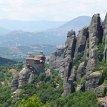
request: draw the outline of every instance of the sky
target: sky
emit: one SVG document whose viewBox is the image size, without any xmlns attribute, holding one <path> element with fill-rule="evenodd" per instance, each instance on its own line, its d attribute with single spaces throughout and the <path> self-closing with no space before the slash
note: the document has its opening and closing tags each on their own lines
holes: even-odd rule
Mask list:
<svg viewBox="0 0 107 107">
<path fill-rule="evenodd" d="M 95 13 L 100 13 L 103 19 L 107 11 L 107 0 L 0 0 L 0 19 L 18 20 L 27 20 L 31 21 L 35 20 L 37 21 L 41 20 L 56 21 L 67 21 L 79 16 L 83 16 L 83 15 L 87 16 L 91 16 Z"/>
</svg>

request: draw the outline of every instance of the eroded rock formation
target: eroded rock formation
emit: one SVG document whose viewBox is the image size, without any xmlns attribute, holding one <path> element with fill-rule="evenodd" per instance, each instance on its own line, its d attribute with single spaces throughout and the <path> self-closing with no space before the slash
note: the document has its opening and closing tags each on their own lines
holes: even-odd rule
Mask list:
<svg viewBox="0 0 107 107">
<path fill-rule="evenodd" d="M 107 92 L 106 88 L 102 85 L 103 83 L 103 77 L 102 75 L 103 71 L 96 71 L 95 69 L 99 62 L 100 61 L 99 56 L 99 44 L 105 44 L 104 51 L 102 46 L 102 48 L 104 59 L 101 59 L 107 61 L 107 13 L 104 22 L 101 22 L 100 15 L 98 14 L 94 14 L 96 15 L 93 15 L 91 22 L 89 26 L 84 28 L 78 32 L 77 37 L 75 33 L 73 30 L 68 33 L 66 42 L 65 43 L 65 47 L 62 49 L 57 50 L 50 59 L 50 64 L 52 68 L 60 70 L 59 71 L 60 75 L 63 80 L 63 83 L 64 91 L 62 95 L 67 95 L 69 92 L 83 90 L 94 89 L 98 97 L 101 96 L 106 98 L 107 97 L 100 95 L 102 94 L 101 91 Z M 106 103 L 104 103 L 104 107 L 106 107 Z M 78 84 L 74 85 L 74 82 Z M 100 53 L 101 55 L 101 51 L 100 49 Z M 98 94 L 99 93 L 101 94 Z"/>
<path fill-rule="evenodd" d="M 15 71 L 17 70 L 11 69 L 10 71 L 12 74 L 13 78 L 11 84 L 12 89 L 13 93 L 15 93 L 16 94 L 21 92 L 21 87 L 24 85 L 32 82 L 34 78 L 34 75 L 38 72 L 43 72 L 44 71 L 45 57 L 43 54 L 39 54 L 41 55 L 34 56 L 30 56 L 26 58 L 26 64 L 25 64 L 20 72 Z"/>
<path fill-rule="evenodd" d="M 95 67 L 95 66 L 98 62 L 98 44 L 101 42 L 103 34 L 102 32 L 101 21 L 99 14 L 95 14 L 92 18 L 91 25 L 90 23 L 89 30 L 89 57 L 87 65 L 87 70 L 89 74 L 89 71 L 92 71 Z"/>
<path fill-rule="evenodd" d="M 105 47 L 104 54 L 104 58 L 107 62 L 107 14 L 106 14 L 104 22 L 104 30 L 105 42 Z"/>
</svg>

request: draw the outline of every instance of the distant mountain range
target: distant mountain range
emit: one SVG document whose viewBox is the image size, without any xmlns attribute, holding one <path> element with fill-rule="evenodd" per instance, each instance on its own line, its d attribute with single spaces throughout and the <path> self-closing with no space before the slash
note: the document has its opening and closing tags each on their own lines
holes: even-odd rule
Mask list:
<svg viewBox="0 0 107 107">
<path fill-rule="evenodd" d="M 68 31 L 72 29 L 76 31 L 78 31 L 83 27 L 88 26 L 91 20 L 91 17 L 87 16 L 80 16 L 66 23 L 59 27 L 59 31 L 60 30 Z"/>
<path fill-rule="evenodd" d="M 36 53 L 39 51 L 37 50 L 45 52 L 46 55 L 49 55 L 56 47 L 56 46 L 60 45 L 64 45 L 64 42 L 66 38 L 67 32 L 72 29 L 74 29 L 77 33 L 82 27 L 90 25 L 89 24 L 91 19 L 91 17 L 87 16 L 80 16 L 66 23 L 60 22 L 43 22 L 39 22 L 35 24 L 35 22 L 33 23 L 32 21 L 32 24 L 30 22 L 26 23 L 27 22 L 19 22 L 9 21 L 5 22 L 4 26 L 2 26 L 0 32 L 2 31 L 0 38 L 0 56 L 7 58 L 9 58 L 8 57 L 13 59 L 13 57 L 17 58 L 17 56 L 20 57 L 27 56 L 25 55 L 29 52 L 34 53 L 34 52 Z M 35 29 L 39 29 L 38 32 L 29 32 L 30 29 L 32 29 L 34 30 L 35 27 Z M 16 31 L 12 31 L 8 30 L 8 26 L 11 30 L 13 26 L 14 27 L 13 30 L 17 28 L 18 29 Z M 27 28 L 29 29 L 28 32 L 22 31 L 25 29 L 23 29 L 24 27 L 27 31 Z M 32 49 L 32 46 L 37 47 L 36 49 Z M 6 52 L 7 50 L 9 54 L 2 53 L 4 52 L 2 51 Z M 0 27 L 4 22 L 2 22 L 0 21 Z M 2 36 L 3 31 L 5 34 L 7 31 L 7 34 L 3 35 Z M 26 26 L 30 24 L 32 25 L 28 27 Z M 21 30 L 18 30 L 19 28 L 19 26 Z M 32 26 L 34 27 L 32 28 L 31 26 Z M 16 53 L 13 52 L 16 51 Z M 4 28 L 5 28 L 7 29 L 3 29 Z M 9 23 L 9 27 L 8 25 Z M 6 32 L 4 31 L 6 30 Z M 23 47 L 23 51 L 22 49 Z M 18 53 L 17 51 L 18 49 Z M 6 27 L 7 25 L 7 28 Z M 36 27 L 37 26 L 39 27 Z"/>
<path fill-rule="evenodd" d="M 25 59 L 27 55 L 31 54 L 35 54 L 33 55 L 38 54 L 41 52 L 44 52 L 45 55 L 48 56 L 53 52 L 55 52 L 53 51 L 57 48 L 54 46 L 50 45 L 46 44 L 48 45 L 38 45 L 28 46 L 24 46 L 10 47 L 0 47 L 0 56 L 7 59 L 11 59 L 17 61 L 22 61 L 22 59 Z"/>
<path fill-rule="evenodd" d="M 5 31 L 4 35 L 7 31 L 8 34 L 8 31 L 12 31 L 21 30 L 25 32 L 34 32 L 43 31 L 49 29 L 53 29 L 59 26 L 60 26 L 66 22 L 56 21 L 24 21 L 10 20 L 2 20 L 1 18 L 0 23 L 0 27 L 1 27 L 0 30 L 1 28 L 2 30 L 3 29 L 4 32 Z M 0 31 L 0 36 L 1 34 L 2 33 L 3 35 L 2 31 L 1 30 Z"/>
<path fill-rule="evenodd" d="M 20 45 L 18 46 L 22 45 L 26 45 L 30 46 L 28 45 L 41 44 L 57 45 L 63 44 L 65 40 L 67 32 L 72 29 L 74 29 L 76 32 L 81 28 L 85 26 L 88 26 L 90 22 L 91 18 L 92 17 L 86 16 L 82 16 L 78 17 L 64 24 L 62 24 L 59 28 L 58 25 L 59 25 L 62 23 L 58 24 L 60 23 L 58 21 L 57 27 L 58 28 L 51 29 L 52 26 L 51 26 L 49 30 L 40 31 L 36 32 L 26 32 L 19 30 L 21 31 L 13 31 L 4 36 L 1 37 L 0 40 L 1 43 L 0 44 L 3 45 L 15 45 L 13 46 Z M 40 25 L 38 22 L 38 26 L 40 26 L 44 28 L 44 26 L 43 27 L 40 22 Z M 44 25 L 50 27 L 48 25 L 46 22 L 47 25 Z M 54 26 L 55 26 L 56 22 L 55 24 L 52 25 Z M 15 26 L 13 23 L 11 24 Z M 47 28 L 45 28 L 45 29 L 49 29 Z M 27 24 L 23 25 L 24 26 Z M 36 30 L 36 27 L 35 28 Z"/>
</svg>

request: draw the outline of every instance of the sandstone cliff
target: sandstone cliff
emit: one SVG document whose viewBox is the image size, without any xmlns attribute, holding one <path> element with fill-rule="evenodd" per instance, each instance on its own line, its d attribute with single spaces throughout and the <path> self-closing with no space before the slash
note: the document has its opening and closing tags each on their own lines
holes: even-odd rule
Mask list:
<svg viewBox="0 0 107 107">
<path fill-rule="evenodd" d="M 34 79 L 34 75 L 39 72 L 44 72 L 45 57 L 46 56 L 42 53 L 39 55 L 33 56 L 29 56 L 26 58 L 26 62 L 23 67 L 21 71 L 19 72 L 13 69 L 9 71 L 12 73 L 13 78 L 11 84 L 11 88 L 13 92 L 13 94 L 17 94 L 16 95 L 21 93 L 23 91 L 21 90 L 24 85 L 27 84 L 31 83 Z"/>
<path fill-rule="evenodd" d="M 101 93 L 102 92 L 107 93 L 107 86 L 105 85 L 104 84 L 103 71 L 101 70 L 96 70 L 96 66 L 102 61 L 107 61 L 107 13 L 104 22 L 101 22 L 101 19 L 99 14 L 94 14 L 96 15 L 93 15 L 91 22 L 89 26 L 82 29 L 81 29 L 77 35 L 76 36 L 75 31 L 71 30 L 72 31 L 68 32 L 67 39 L 65 43 L 65 47 L 62 48 L 57 50 L 54 54 L 53 52 L 51 59 L 50 57 L 50 66 L 55 69 L 59 70 L 60 75 L 63 80 L 63 83 L 64 91 L 62 95 L 66 95 L 71 92 L 82 90 L 83 91 L 90 89 L 94 89 L 96 93 L 97 96 L 104 97 Z M 104 103 L 104 107 L 106 107 L 107 105 L 103 102 Z M 100 49 L 101 45 L 103 47 Z M 103 45 L 104 43 L 104 47 Z M 98 94 L 99 92 L 100 94 Z M 106 101 L 107 103 L 107 100 Z"/>
</svg>

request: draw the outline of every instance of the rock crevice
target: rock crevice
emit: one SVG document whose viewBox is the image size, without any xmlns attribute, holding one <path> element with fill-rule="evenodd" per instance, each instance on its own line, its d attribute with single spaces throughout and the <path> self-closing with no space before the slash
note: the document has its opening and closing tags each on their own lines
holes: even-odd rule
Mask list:
<svg viewBox="0 0 107 107">
<path fill-rule="evenodd" d="M 94 89 L 97 94 L 101 92 L 98 91 L 104 91 L 105 89 L 106 88 L 102 88 L 102 83 L 101 81 L 103 77 L 101 71 L 95 71 L 96 65 L 100 62 L 99 55 L 99 46 L 100 44 L 104 44 L 103 42 L 105 42 L 105 45 L 104 51 L 100 49 L 100 54 L 103 54 L 105 62 L 106 60 L 107 62 L 107 13 L 104 22 L 101 22 L 100 15 L 98 14 L 93 15 L 93 16 L 89 26 L 82 29 L 81 29 L 77 35 L 77 37 L 75 33 L 72 29 L 69 33 L 68 31 L 67 39 L 65 43 L 65 47 L 56 51 L 50 59 L 50 64 L 52 68 L 60 70 L 59 71 L 60 75 L 63 80 L 63 83 L 64 91 L 62 95 L 67 95 L 69 92 L 83 90 Z M 101 50 L 102 51 L 104 52 L 101 53 Z M 99 89 L 100 87 L 101 89 L 101 90 Z M 76 84 L 73 83 L 75 82 Z"/>
</svg>

